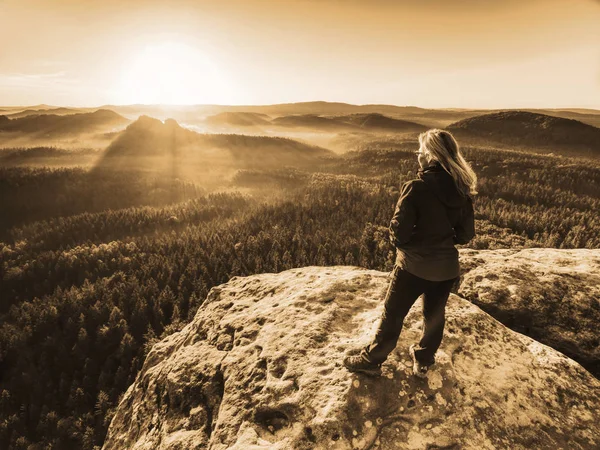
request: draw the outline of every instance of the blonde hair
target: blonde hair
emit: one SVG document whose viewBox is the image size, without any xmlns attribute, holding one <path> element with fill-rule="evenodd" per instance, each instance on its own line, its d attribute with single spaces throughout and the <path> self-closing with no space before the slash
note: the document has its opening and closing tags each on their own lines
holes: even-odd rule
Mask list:
<svg viewBox="0 0 600 450">
<path fill-rule="evenodd" d="M 418 139 L 423 151 L 429 160 L 437 160 L 441 165 L 453 178 L 460 193 L 464 195 L 474 195 L 478 193 L 476 189 L 477 181 L 477 177 L 470 165 L 461 154 L 458 143 L 450 132 L 439 129 L 431 129 L 420 134 Z"/>
</svg>

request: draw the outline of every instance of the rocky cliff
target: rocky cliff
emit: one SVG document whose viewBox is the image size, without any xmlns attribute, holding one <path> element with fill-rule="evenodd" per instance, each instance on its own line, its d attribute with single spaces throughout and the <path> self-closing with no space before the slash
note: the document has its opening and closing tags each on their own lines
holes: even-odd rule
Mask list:
<svg viewBox="0 0 600 450">
<path fill-rule="evenodd" d="M 463 274 L 458 294 L 475 304 L 510 328 L 558 350 L 581 364 L 600 380 L 600 335 L 598 328 L 600 321 L 600 251 L 589 249 L 566 250 L 533 248 L 522 250 L 500 250 L 480 251 L 464 249 L 459 252 Z"/>
<path fill-rule="evenodd" d="M 436 361 L 424 381 L 411 375 L 408 346 L 419 339 L 422 324 L 420 299 L 408 315 L 398 346 L 384 365 L 382 378 L 350 374 L 341 364 L 342 355 L 367 343 L 375 332 L 390 274 L 351 266 L 309 267 L 237 278 L 212 289 L 192 323 L 154 346 L 136 380 L 123 397 L 109 429 L 104 449 L 389 449 L 441 449 L 556 448 L 583 449 L 600 447 L 600 382 L 576 362 L 553 349 L 508 328 L 465 299 L 452 294 L 447 307 L 445 336 Z"/>
</svg>

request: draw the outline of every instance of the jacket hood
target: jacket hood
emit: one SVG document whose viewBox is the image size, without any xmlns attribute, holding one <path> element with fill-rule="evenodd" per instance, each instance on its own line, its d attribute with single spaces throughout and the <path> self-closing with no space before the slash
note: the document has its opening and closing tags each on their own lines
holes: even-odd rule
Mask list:
<svg viewBox="0 0 600 450">
<path fill-rule="evenodd" d="M 439 162 L 435 161 L 432 165 L 424 169 L 419 169 L 417 173 L 419 178 L 424 181 L 427 186 L 433 191 L 439 200 L 447 206 L 452 208 L 461 207 L 467 202 L 467 196 L 461 195 L 455 183 L 453 178 L 442 166 Z"/>
</svg>

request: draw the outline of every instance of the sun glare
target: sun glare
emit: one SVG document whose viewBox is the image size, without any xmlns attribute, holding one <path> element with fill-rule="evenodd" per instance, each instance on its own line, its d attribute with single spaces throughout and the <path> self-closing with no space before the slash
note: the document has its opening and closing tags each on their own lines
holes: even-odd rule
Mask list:
<svg viewBox="0 0 600 450">
<path fill-rule="evenodd" d="M 198 49 L 182 43 L 174 42 L 167 42 L 159 44 L 148 45 L 132 58 L 124 69 L 118 95 L 120 103 L 167 104 L 191 104 L 214 103 L 225 104 L 231 101 L 232 86 L 226 80 L 224 75 L 208 56 Z"/>
</svg>

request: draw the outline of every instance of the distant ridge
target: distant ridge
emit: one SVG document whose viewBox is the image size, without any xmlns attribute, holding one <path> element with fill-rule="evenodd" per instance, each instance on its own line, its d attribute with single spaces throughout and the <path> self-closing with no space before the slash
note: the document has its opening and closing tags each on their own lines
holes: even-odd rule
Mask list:
<svg viewBox="0 0 600 450">
<path fill-rule="evenodd" d="M 332 155 L 331 151 L 323 148 L 302 143 L 288 138 L 234 134 L 200 134 L 180 126 L 175 120 L 169 119 L 164 122 L 148 116 L 141 116 L 127 127 L 108 147 L 99 165 L 100 167 L 158 169 L 157 163 L 148 161 L 147 157 L 169 160 L 177 159 L 179 164 L 225 165 L 239 167 L 280 167 L 284 165 L 297 165 L 312 164 L 320 157 Z M 128 158 L 125 163 L 123 157 Z"/>
<path fill-rule="evenodd" d="M 57 137 L 98 131 L 101 127 L 124 125 L 130 121 L 113 111 L 100 109 L 94 112 L 63 115 L 49 114 L 33 115 L 12 119 L 0 121 L 0 132 L 14 132 L 30 134 L 32 138 L 41 137 Z"/>
<path fill-rule="evenodd" d="M 20 118 L 29 116 L 34 115 L 44 115 L 48 114 L 61 115 L 67 115 L 72 114 L 93 112 L 93 109 L 89 110 L 86 108 L 75 108 L 57 107 L 59 108 L 43 109 L 27 109 L 23 111 L 18 112 L 9 114 L 8 117 L 12 119 Z"/>
<path fill-rule="evenodd" d="M 336 130 L 354 128 L 356 127 L 354 125 L 335 118 L 324 117 L 316 114 L 299 114 L 295 115 L 289 115 L 283 116 L 273 119 L 271 123 L 278 126 L 290 128 L 305 128 L 327 130 Z"/>
<path fill-rule="evenodd" d="M 207 124 L 219 126 L 225 125 L 228 126 L 255 126 L 270 125 L 270 118 L 267 114 L 263 114 L 254 112 L 223 112 L 208 117 L 204 120 Z"/>
<path fill-rule="evenodd" d="M 221 107 L 230 111 L 241 110 L 261 112 L 273 116 L 280 116 L 296 114 L 339 115 L 361 113 L 365 114 L 370 113 L 393 114 L 403 115 L 406 114 L 415 114 L 419 115 L 427 111 L 427 109 L 414 106 L 405 106 L 378 104 L 366 104 L 360 105 L 341 102 L 315 101 L 309 101 L 305 102 L 287 103 L 263 105 L 247 105 L 243 106 L 231 105 L 218 105 Z"/>
<path fill-rule="evenodd" d="M 472 138 L 515 148 L 526 147 L 530 150 L 543 152 L 552 151 L 558 151 L 565 154 L 585 156 L 600 156 L 600 129 L 573 119 L 569 119 L 525 111 L 503 111 L 495 113 L 481 115 L 459 121 L 448 126 L 447 129 L 464 138 Z"/>
<path fill-rule="evenodd" d="M 273 119 L 271 123 L 285 127 L 297 127 L 308 128 L 316 130 L 339 130 L 343 131 L 352 130 L 372 130 L 400 132 L 419 132 L 428 129 L 427 126 L 413 122 L 392 118 L 379 113 L 355 113 L 357 114 L 326 116 L 314 114 L 303 114 L 283 116 Z"/>
<path fill-rule="evenodd" d="M 417 132 L 428 130 L 428 127 L 414 122 L 391 118 L 379 113 L 375 113 L 363 114 L 362 113 L 349 115 L 342 119 L 347 122 L 353 124 L 365 129 L 376 129 L 392 131 Z"/>
<path fill-rule="evenodd" d="M 52 113 L 57 114 L 66 113 L 70 110 L 82 112 L 88 112 L 95 109 L 110 109 L 133 120 L 141 115 L 146 115 L 163 119 L 170 117 L 182 123 L 201 125 L 208 116 L 224 113 L 242 113 L 242 117 L 248 114 L 266 115 L 270 118 L 294 115 L 341 116 L 353 114 L 381 114 L 391 118 L 414 122 L 429 127 L 444 128 L 455 122 L 475 116 L 516 109 L 447 108 L 425 108 L 412 105 L 376 104 L 356 104 L 341 102 L 317 101 L 257 105 L 229 105 L 211 104 L 189 105 L 163 105 L 157 104 L 109 105 L 93 108 L 85 107 L 69 107 L 59 108 L 47 105 L 27 106 L 4 106 L 0 111 L 4 114 L 34 114 L 36 109 L 40 115 Z M 530 108 L 522 107 L 517 110 L 575 119 L 600 128 L 600 109 L 568 107 L 556 108 Z M 244 119 L 232 117 L 217 119 L 216 126 L 244 126 Z M 230 120 L 234 125 L 226 125 Z M 219 122 L 225 119 L 225 123 Z"/>
<path fill-rule="evenodd" d="M 166 114 L 172 117 L 189 122 L 190 118 L 200 116 L 215 115 L 223 112 L 250 113 L 264 114 L 273 117 L 292 115 L 312 114 L 319 115 L 342 115 L 358 113 L 378 113 L 395 116 L 421 116 L 434 110 L 411 106 L 403 106 L 376 104 L 359 105 L 340 102 L 311 101 L 307 102 L 286 103 L 262 105 L 221 105 L 213 104 L 191 105 L 106 105 L 101 107 L 113 110 L 125 115 L 143 114 L 162 117 Z M 439 111 L 435 114 L 449 115 L 443 111 Z M 456 119 L 456 114 L 452 116 Z"/>
</svg>

